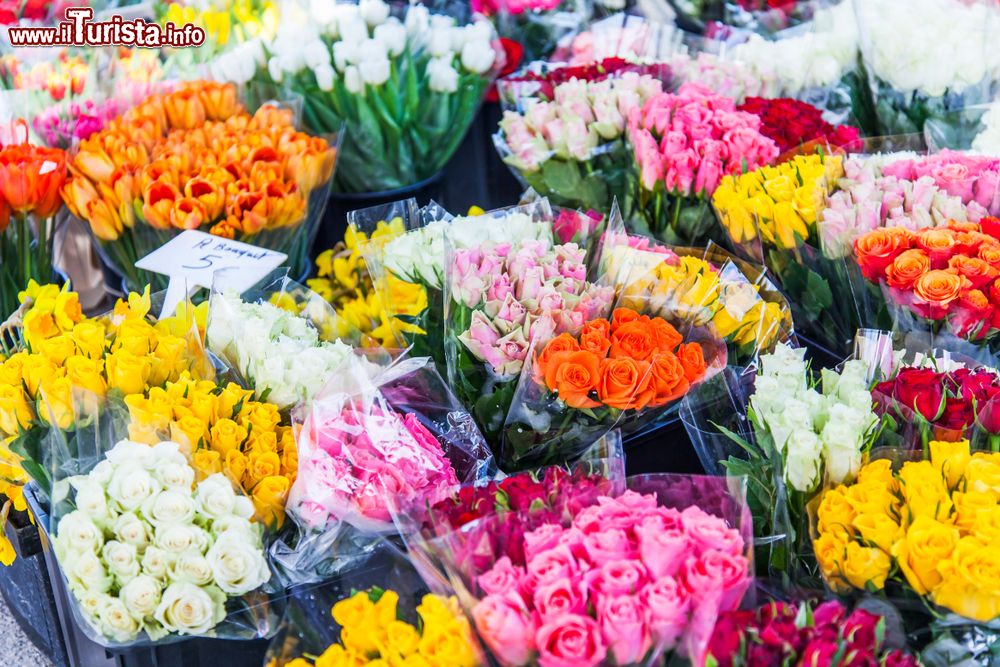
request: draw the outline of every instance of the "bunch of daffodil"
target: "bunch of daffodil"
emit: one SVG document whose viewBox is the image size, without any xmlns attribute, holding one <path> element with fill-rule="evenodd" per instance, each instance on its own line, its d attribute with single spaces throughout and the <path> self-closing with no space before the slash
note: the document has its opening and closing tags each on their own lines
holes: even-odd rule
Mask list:
<svg viewBox="0 0 1000 667">
<path fill-rule="evenodd" d="M 875 460 L 862 468 L 855 484 L 837 487 L 825 493 L 817 511 L 818 522 L 814 550 L 824 576 L 833 589 L 841 592 L 882 590 L 890 580 L 905 585 L 930 602 L 977 622 L 989 622 L 1000 616 L 1000 483 L 1000 453 L 970 452 L 969 441 L 929 443 L 930 460 L 904 462 L 896 472 L 889 460 Z"/>
<path fill-rule="evenodd" d="M 391 590 L 372 589 L 358 593 L 336 603 L 332 609 L 332 616 L 341 627 L 340 642 L 332 645 L 311 662 L 303 658 L 297 658 L 287 663 L 285 667 L 322 667 L 338 665 L 362 666 L 367 665 L 405 665 L 415 667 L 474 667 L 480 663 L 470 641 L 470 628 L 454 597 L 446 598 L 432 594 L 425 595 L 416 610 L 421 622 L 415 625 L 401 619 L 398 608 L 399 595 Z"/>
<path fill-rule="evenodd" d="M 337 332 L 338 337 L 346 337 L 351 329 L 361 331 L 366 338 L 363 342 L 367 346 L 394 348 L 400 345 L 400 334 L 423 335 L 423 331 L 413 323 L 405 321 L 399 317 L 415 317 L 427 308 L 426 291 L 422 285 L 407 282 L 388 272 L 381 278 L 379 286 L 375 284 L 362 256 L 362 247 L 370 241 L 378 242 L 405 232 L 402 219 L 398 217 L 390 221 L 379 221 L 371 237 L 351 226 L 347 229 L 343 242 L 319 255 L 316 261 L 317 277 L 307 281 L 309 287 L 333 306 L 338 316 L 338 325 L 344 330 Z M 383 304 L 383 298 L 390 302 L 391 316 Z"/>
<path fill-rule="evenodd" d="M 308 265 L 308 241 L 311 237 L 310 227 L 319 223 L 314 209 L 326 195 L 335 162 L 335 149 L 324 139 L 295 131 L 292 110 L 265 105 L 251 116 L 238 101 L 235 85 L 200 81 L 184 83 L 171 93 L 152 95 L 82 142 L 70 165 L 72 176 L 62 189 L 69 210 L 88 223 L 110 260 L 131 285 L 145 284 L 146 273 L 134 268 L 135 262 L 184 230 L 199 229 L 220 237 L 244 241 L 286 253 L 293 271 L 304 271 Z"/>
<path fill-rule="evenodd" d="M 194 57 L 203 61 L 221 52 L 231 45 L 238 44 L 259 37 L 267 39 L 273 37 L 274 27 L 278 23 L 279 12 L 277 4 L 273 1 L 249 0 L 236 0 L 231 2 L 215 1 L 193 3 L 182 0 L 157 4 L 155 8 L 160 23 L 173 22 L 177 27 L 191 23 L 206 31 L 206 43 L 195 51 Z"/>
<path fill-rule="evenodd" d="M 843 157 L 837 156 L 814 155 L 798 155 L 777 166 L 766 166 L 738 176 L 728 175 L 723 178 L 712 199 L 723 226 L 734 243 L 740 245 L 755 241 L 759 237 L 764 244 L 786 250 L 796 249 L 815 234 L 818 215 L 824 205 L 826 195 L 833 190 L 837 181 L 843 174 Z"/>
<path fill-rule="evenodd" d="M 184 373 L 176 380 L 124 398 L 129 414 L 128 436 L 130 440 L 152 445 L 165 440 L 179 443 L 191 458 L 193 466 L 201 478 L 224 472 L 238 483 L 253 501 L 259 521 L 279 528 L 284 522 L 284 507 L 288 492 L 297 470 L 297 451 L 292 427 L 281 424 L 282 418 L 276 405 L 253 400 L 253 392 L 232 383 L 221 386 L 210 380 L 198 380 L 189 373 Z"/>
</svg>

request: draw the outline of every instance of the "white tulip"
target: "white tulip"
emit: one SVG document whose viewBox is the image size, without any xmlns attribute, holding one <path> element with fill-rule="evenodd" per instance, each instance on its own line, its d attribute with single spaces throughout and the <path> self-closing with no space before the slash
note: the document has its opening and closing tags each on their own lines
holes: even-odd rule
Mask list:
<svg viewBox="0 0 1000 667">
<path fill-rule="evenodd" d="M 270 77 L 274 82 L 279 83 L 283 80 L 283 70 L 280 58 L 276 57 L 271 57 L 268 61 L 268 73 Z"/>
<path fill-rule="evenodd" d="M 309 6 L 309 14 L 311 18 L 326 29 L 335 28 L 337 23 L 338 15 L 338 3 L 331 0 L 311 0 Z"/>
<path fill-rule="evenodd" d="M 340 41 L 334 44 L 333 49 L 333 60 L 336 67 L 339 71 L 343 72 L 347 66 L 356 62 L 358 57 L 358 43 Z"/>
<path fill-rule="evenodd" d="M 488 71 L 492 67 L 496 57 L 496 54 L 489 42 L 479 41 L 474 42 L 469 42 L 464 45 L 461 52 L 461 59 L 463 67 L 468 71 L 475 74 L 482 74 Z"/>
<path fill-rule="evenodd" d="M 407 32 L 404 26 L 400 23 L 398 19 L 392 17 L 384 23 L 376 27 L 373 32 L 373 36 L 375 40 L 382 44 L 389 55 L 394 57 L 400 55 L 403 51 L 406 45 Z"/>
<path fill-rule="evenodd" d="M 214 587 L 201 588 L 186 582 L 174 582 L 163 592 L 160 603 L 154 615 L 166 630 L 183 634 L 204 635 L 226 617 L 225 607 L 226 595 Z"/>
<path fill-rule="evenodd" d="M 457 92 L 459 75 L 452 65 L 450 58 L 435 58 L 430 60 L 427 66 L 427 74 L 429 78 L 429 89 L 435 92 L 446 93 Z"/>
<path fill-rule="evenodd" d="M 333 88 L 336 76 L 336 72 L 330 64 L 324 64 L 314 69 L 314 73 L 319 89 L 325 92 L 331 91 Z"/>
<path fill-rule="evenodd" d="M 359 43 L 357 51 L 357 59 L 353 63 L 359 65 L 365 61 L 374 60 L 382 60 L 387 58 L 388 54 L 386 45 L 376 39 L 372 38 Z"/>
<path fill-rule="evenodd" d="M 430 26 L 432 30 L 450 30 L 455 24 L 455 19 L 445 14 L 430 14 Z"/>
<path fill-rule="evenodd" d="M 351 65 L 344 70 L 344 84 L 348 92 L 355 94 L 363 93 L 364 88 L 359 71 L 357 66 Z"/>
<path fill-rule="evenodd" d="M 390 8 L 388 4 L 382 0 L 360 0 L 359 5 L 360 16 L 364 19 L 368 26 L 372 27 L 384 23 L 387 19 L 390 13 Z"/>
<path fill-rule="evenodd" d="M 389 79 L 391 67 L 389 59 L 383 58 L 381 59 L 371 59 L 362 61 L 358 66 L 358 68 L 362 81 L 375 87 L 383 84 Z"/>
<path fill-rule="evenodd" d="M 416 4 L 409 7 L 405 15 L 404 23 L 407 33 L 412 37 L 421 37 L 429 30 L 430 22 L 430 15 L 428 9 L 423 5 Z"/>
<path fill-rule="evenodd" d="M 432 28 L 428 42 L 428 52 L 434 57 L 443 57 L 452 55 L 451 40 L 451 28 Z"/>
<path fill-rule="evenodd" d="M 321 65 L 329 65 L 331 61 L 330 53 L 325 43 L 317 39 L 309 43 L 303 47 L 303 56 L 307 67 L 314 70 Z"/>
<path fill-rule="evenodd" d="M 338 23 L 340 40 L 346 42 L 356 44 L 369 38 L 369 32 L 368 25 L 360 15 L 349 15 L 340 18 Z"/>
</svg>

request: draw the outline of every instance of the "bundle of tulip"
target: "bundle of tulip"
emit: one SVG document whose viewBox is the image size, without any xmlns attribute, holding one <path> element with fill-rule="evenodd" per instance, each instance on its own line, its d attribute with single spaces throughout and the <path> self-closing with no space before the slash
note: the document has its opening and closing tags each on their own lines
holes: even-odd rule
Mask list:
<svg viewBox="0 0 1000 667">
<path fill-rule="evenodd" d="M 170 22 L 178 26 L 192 24 L 206 30 L 206 42 L 197 49 L 177 49 L 173 56 L 205 62 L 233 44 L 239 44 L 255 38 L 270 36 L 277 21 L 279 12 L 277 4 L 271 0 L 239 0 L 223 2 L 192 2 L 188 0 L 158 0 L 154 5 L 154 11 L 162 25 Z"/>
<path fill-rule="evenodd" d="M 70 165 L 73 175 L 62 190 L 69 209 L 88 223 L 112 265 L 133 286 L 145 283 L 146 274 L 134 268 L 135 261 L 163 244 L 183 229 L 201 229 L 224 238 L 234 238 L 286 253 L 293 270 L 306 271 L 308 251 L 325 201 L 335 162 L 335 148 L 325 139 L 295 131 L 290 110 L 265 105 L 251 116 L 237 100 L 235 85 L 192 81 L 170 93 L 152 95 L 82 143 Z"/>
</svg>

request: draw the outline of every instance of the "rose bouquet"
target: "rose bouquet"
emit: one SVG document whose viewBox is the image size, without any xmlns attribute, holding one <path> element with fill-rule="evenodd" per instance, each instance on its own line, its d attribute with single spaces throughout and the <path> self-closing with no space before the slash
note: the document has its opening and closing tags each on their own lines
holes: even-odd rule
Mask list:
<svg viewBox="0 0 1000 667">
<path fill-rule="evenodd" d="M 757 116 L 737 111 L 732 99 L 716 95 L 704 87 L 689 83 L 683 85 L 676 94 L 661 94 L 649 98 L 643 106 L 630 112 L 628 120 L 628 136 L 634 152 L 636 209 L 639 215 L 631 221 L 665 242 L 695 245 L 706 239 L 711 219 L 709 201 L 723 177 L 745 172 L 773 162 L 778 155 L 776 143 L 760 133 L 761 121 Z"/>
<path fill-rule="evenodd" d="M 18 292 L 30 281 L 46 283 L 53 279 L 53 240 L 57 230 L 56 216 L 62 207 L 61 188 L 66 178 L 66 155 L 62 150 L 34 145 L 29 142 L 27 124 L 20 120 L 15 129 L 16 139 L 5 144 L 0 139 L 0 266 L 4 267 L 0 281 L 0 315 L 5 318 L 18 307 Z"/>
<path fill-rule="evenodd" d="M 303 96 L 305 124 L 314 132 L 327 133 L 347 129 L 335 189 L 344 192 L 368 192 L 389 190 L 411 185 L 436 175 L 456 152 L 497 70 L 502 66 L 492 27 L 485 20 L 462 26 L 450 15 L 430 14 L 424 5 L 407 6 L 400 17 L 392 16 L 392 7 L 381 0 L 363 0 L 356 4 L 339 4 L 316 0 L 306 9 L 289 4 L 282 13 L 275 39 L 266 45 L 268 63 L 255 78 L 280 85 Z"/>
<path fill-rule="evenodd" d="M 955 0 L 921 0 L 903 5 L 887 0 L 854 3 L 859 29 L 861 54 L 875 104 L 875 126 L 865 130 L 871 135 L 895 135 L 922 132 L 926 121 L 960 107 L 990 101 L 1000 73 L 1000 56 L 993 47 L 992 40 L 1000 25 L 1000 12 L 992 3 L 962 2 Z M 914 44 L 924 44 L 926 48 L 914 49 Z"/>
<path fill-rule="evenodd" d="M 835 149 L 840 148 L 848 150 L 860 148 L 858 129 L 847 125 L 834 126 L 825 121 L 821 110 L 806 102 L 787 98 L 769 99 L 750 97 L 737 107 L 738 110 L 754 114 L 761 118 L 762 124 L 760 130 L 762 134 L 774 140 L 780 152 L 785 153 L 816 141 Z"/>
<path fill-rule="evenodd" d="M 71 511 L 60 513 L 61 504 L 54 507 L 52 542 L 62 573 L 72 594 L 74 612 L 86 622 L 82 625 L 92 639 L 105 646 L 130 645 L 138 641 L 155 642 L 178 635 L 253 638 L 266 635 L 277 616 L 260 588 L 272 578 L 262 546 L 262 527 L 252 522 L 253 506 L 249 499 L 236 493 L 229 480 L 219 473 L 195 483 L 195 472 L 175 442 L 162 442 L 152 447 L 122 439 L 87 474 L 64 480 L 70 491 Z"/>
<path fill-rule="evenodd" d="M 710 52 L 699 51 L 694 53 L 677 53 L 670 58 L 669 63 L 673 79 L 678 82 L 694 82 L 713 90 L 716 94 L 731 98 L 737 103 L 742 103 L 747 97 L 775 97 L 778 93 L 777 82 L 770 70 L 746 63 L 740 60 L 729 59 Z"/>
<path fill-rule="evenodd" d="M 235 86 L 193 81 L 171 93 L 153 95 L 81 143 L 70 164 L 72 175 L 62 190 L 69 210 L 88 223 L 106 258 L 130 285 L 146 284 L 146 273 L 133 268 L 136 261 L 186 229 L 201 229 L 222 238 L 233 238 L 284 252 L 297 276 L 308 270 L 308 252 L 325 202 L 337 151 L 324 139 L 295 131 L 290 110 L 265 104 L 252 117 L 237 100 Z"/>
<path fill-rule="evenodd" d="M 538 97 L 518 99 L 517 110 L 506 110 L 494 139 L 497 149 L 522 183 L 559 205 L 575 208 L 591 208 L 608 212 L 614 199 L 628 211 L 631 197 L 627 184 L 630 159 L 625 141 L 626 120 L 631 110 L 640 107 L 652 96 L 661 92 L 661 81 L 648 71 L 658 69 L 654 66 L 627 70 L 611 76 L 601 71 L 553 83 L 543 78 L 537 83 L 541 93 Z M 510 97 L 536 82 L 502 83 L 500 93 Z"/>
<path fill-rule="evenodd" d="M 600 318 L 587 321 L 579 331 L 548 338 L 536 338 L 528 354 L 504 429 L 502 466 L 519 470 L 539 463 L 573 462 L 593 441 L 617 426 L 627 435 L 663 416 L 695 385 L 719 371 L 725 364 L 725 347 L 717 340 L 695 329 L 686 338 L 662 317 L 644 315 L 628 308 L 616 308 L 610 319 Z"/>
<path fill-rule="evenodd" d="M 978 213 L 987 213 L 994 216 L 1000 214 L 1000 158 L 966 154 L 958 151 L 944 150 L 929 156 L 898 160 L 882 167 L 883 175 L 916 182 L 923 178 L 931 178 L 936 187 L 951 196 L 960 198 L 962 203 Z M 974 221 L 974 216 L 970 215 L 969 220 Z M 973 207 L 974 202 L 979 208 Z"/>
<path fill-rule="evenodd" d="M 628 491 L 590 499 L 580 509 L 555 521 L 545 512 L 538 522 L 530 511 L 519 513 L 526 529 L 517 550 L 524 550 L 524 564 L 515 564 L 507 554 L 506 543 L 493 552 L 489 534 L 502 531 L 512 512 L 479 520 L 439 538 L 441 557 L 483 643 L 500 665 L 597 664 L 639 665 L 669 655 L 682 655 L 699 665 L 717 616 L 738 606 L 751 581 L 750 526 L 739 480 L 671 475 L 648 475 L 628 480 Z"/>
<path fill-rule="evenodd" d="M 851 611 L 838 601 L 830 601 L 816 605 L 787 603 L 774 601 L 752 610 L 743 610 L 723 613 L 717 623 L 707 651 L 710 663 L 722 667 L 749 665 L 756 667 L 806 667 L 819 664 L 841 654 L 846 664 L 868 664 L 889 667 L 919 667 L 921 663 L 916 657 L 896 648 L 890 648 L 886 618 L 859 607 Z"/>
</svg>

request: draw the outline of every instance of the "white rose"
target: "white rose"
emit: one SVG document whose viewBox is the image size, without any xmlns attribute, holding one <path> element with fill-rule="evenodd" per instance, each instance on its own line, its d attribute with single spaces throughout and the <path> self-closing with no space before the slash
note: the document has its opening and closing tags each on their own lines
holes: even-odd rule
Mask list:
<svg viewBox="0 0 1000 667">
<path fill-rule="evenodd" d="M 188 465 L 188 461 L 180 444 L 173 441 L 162 441 L 151 447 L 152 459 L 147 467 L 153 469 L 165 464 Z"/>
<path fill-rule="evenodd" d="M 154 614 L 159 603 L 162 586 L 159 580 L 146 574 L 142 574 L 132 579 L 122 587 L 119 593 L 119 597 L 131 614 L 140 619 Z"/>
<path fill-rule="evenodd" d="M 359 71 L 357 66 L 351 65 L 344 70 L 344 84 L 348 92 L 355 94 L 363 92 L 364 88 Z"/>
<path fill-rule="evenodd" d="M 102 556 L 110 572 L 116 576 L 120 582 L 126 582 L 139 574 L 141 568 L 136 547 L 132 545 L 113 540 L 106 543 L 102 550 Z"/>
<path fill-rule="evenodd" d="M 187 462 L 179 463 L 171 461 L 164 461 L 157 464 L 153 471 L 153 478 L 164 488 L 190 492 L 193 486 L 195 478 L 195 471 Z"/>
<path fill-rule="evenodd" d="M 142 506 L 142 514 L 155 528 L 167 524 L 186 524 L 191 522 L 195 516 L 196 508 L 195 500 L 191 496 L 190 492 L 173 489 L 168 489 L 161 492 L 145 501 Z"/>
<path fill-rule="evenodd" d="M 149 466 L 153 459 L 153 452 L 150 446 L 142 443 L 138 443 L 127 440 L 122 440 L 105 454 L 105 458 L 112 466 L 117 467 L 128 464 L 134 464 L 144 468 Z"/>
<path fill-rule="evenodd" d="M 429 79 L 429 89 L 435 92 L 446 93 L 452 93 L 457 91 L 459 77 L 458 73 L 453 67 L 451 63 L 451 58 L 434 58 L 429 61 L 426 69 Z"/>
<path fill-rule="evenodd" d="M 808 492 L 813 490 L 818 482 L 818 478 L 821 450 L 819 439 L 812 431 L 793 432 L 788 439 L 788 450 L 785 460 L 785 478 L 794 489 L 801 492 Z"/>
<path fill-rule="evenodd" d="M 488 71 L 492 67 L 496 57 L 496 54 L 489 42 L 481 41 L 467 42 L 462 48 L 461 53 L 461 59 L 463 67 L 470 72 L 477 74 L 482 74 Z"/>
<path fill-rule="evenodd" d="M 330 92 L 333 88 L 336 75 L 335 71 L 332 66 L 328 64 L 325 64 L 318 67 L 314 70 L 314 75 L 316 79 L 318 88 L 325 92 Z"/>
<path fill-rule="evenodd" d="M 92 621 L 93 626 L 99 626 L 100 623 L 99 618 L 100 611 L 107 603 L 108 594 L 100 592 L 80 590 L 74 592 L 74 596 L 78 602 L 80 609 L 85 616 Z"/>
<path fill-rule="evenodd" d="M 129 511 L 137 508 L 160 490 L 160 485 L 144 468 L 132 463 L 117 466 L 108 484 L 107 493 L 115 506 L 121 511 Z"/>
<path fill-rule="evenodd" d="M 237 535 L 223 534 L 209 550 L 206 557 L 211 565 L 216 584 L 225 592 L 231 595 L 242 595 L 259 587 L 270 579 L 270 573 L 261 548 Z"/>
<path fill-rule="evenodd" d="M 169 559 L 167 552 L 159 548 L 150 546 L 145 549 L 141 562 L 142 570 L 143 573 L 158 579 L 162 579 L 166 577 Z"/>
<path fill-rule="evenodd" d="M 169 554 L 179 554 L 191 550 L 204 551 L 208 544 L 208 537 L 206 532 L 196 527 L 182 524 L 169 524 L 159 527 L 156 531 L 154 538 L 154 544 Z"/>
<path fill-rule="evenodd" d="M 110 517 L 107 499 L 102 485 L 88 478 L 84 478 L 70 482 L 76 490 L 75 503 L 77 509 L 95 521 L 101 521 Z"/>
<path fill-rule="evenodd" d="M 226 616 L 225 607 L 226 596 L 218 589 L 213 587 L 202 588 L 186 582 L 176 582 L 169 585 L 162 595 L 160 603 L 154 615 L 167 631 L 191 635 L 203 635 L 220 623 Z"/>
<path fill-rule="evenodd" d="M 211 584 L 213 576 L 213 570 L 207 558 L 196 552 L 189 552 L 179 556 L 168 565 L 168 576 L 171 581 L 184 581 L 201 586 Z"/>
<path fill-rule="evenodd" d="M 252 500 L 246 496 L 238 495 L 235 504 L 233 512 L 234 516 L 244 519 L 249 519 L 254 516 L 256 511 Z"/>
<path fill-rule="evenodd" d="M 243 539 L 250 541 L 260 541 L 260 527 L 248 519 L 234 514 L 235 515 L 219 517 L 213 520 L 211 526 L 211 532 L 217 538 L 225 534 L 231 534 Z"/>
<path fill-rule="evenodd" d="M 65 515 L 58 523 L 56 540 L 70 550 L 81 552 L 85 551 L 96 553 L 104 544 L 103 533 L 89 517 L 80 510 L 75 510 Z"/>
<path fill-rule="evenodd" d="M 330 53 L 325 44 L 317 38 L 303 47 L 303 55 L 306 65 L 311 69 L 315 69 L 323 65 L 329 65 L 331 61 Z"/>
<path fill-rule="evenodd" d="M 116 537 L 119 541 L 132 545 L 141 551 L 149 544 L 150 532 L 146 523 L 139 518 L 134 512 L 129 512 L 121 515 L 117 518 L 113 526 L 113 530 Z"/>
<path fill-rule="evenodd" d="M 373 27 L 385 22 L 389 16 L 390 12 L 390 6 L 382 0 L 360 0 L 359 5 L 360 15 L 368 26 Z"/>
<path fill-rule="evenodd" d="M 383 45 L 388 54 L 393 57 L 398 56 L 402 53 L 406 45 L 407 34 L 406 29 L 398 19 L 392 17 L 384 23 L 376 27 L 373 32 L 373 38 Z"/>
<path fill-rule="evenodd" d="M 208 477 L 199 484 L 196 490 L 194 499 L 199 513 L 208 517 L 214 518 L 232 515 L 235 509 L 237 495 L 230 480 L 224 475 L 219 472 Z"/>
<path fill-rule="evenodd" d="M 363 82 L 373 86 L 379 86 L 385 83 L 389 79 L 391 67 L 389 59 L 383 58 L 376 60 L 364 60 L 358 66 L 358 71 Z"/>
<path fill-rule="evenodd" d="M 108 596 L 99 612 L 100 630 L 104 636 L 119 642 L 128 642 L 135 638 L 141 627 L 120 599 Z"/>
<path fill-rule="evenodd" d="M 84 552 L 70 552 L 60 559 L 60 564 L 67 579 L 70 589 L 76 591 L 88 591 L 94 593 L 100 593 L 107 592 L 111 587 L 113 579 L 107 572 L 100 558 L 93 552 L 88 551 Z"/>
<path fill-rule="evenodd" d="M 112 463 L 106 459 L 103 459 L 88 473 L 87 478 L 103 486 L 107 485 L 115 468 Z"/>
</svg>

